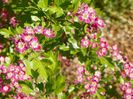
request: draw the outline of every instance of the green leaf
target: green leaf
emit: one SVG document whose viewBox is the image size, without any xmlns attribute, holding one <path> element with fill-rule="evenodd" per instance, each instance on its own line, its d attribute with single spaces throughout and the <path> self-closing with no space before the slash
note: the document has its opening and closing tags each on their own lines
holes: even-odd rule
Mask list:
<svg viewBox="0 0 133 99">
<path fill-rule="evenodd" d="M 64 13 L 63 9 L 60 7 L 54 6 L 53 6 L 49 7 L 48 11 L 49 9 L 49 14 L 52 14 L 50 15 L 55 14 L 56 14 L 56 18 L 61 17 Z"/>
<path fill-rule="evenodd" d="M 31 72 L 31 63 L 30 65 L 31 62 L 27 60 L 25 60 L 23 61 L 26 67 L 26 74 L 28 75 L 32 75 Z"/>
<path fill-rule="evenodd" d="M 32 85 L 29 81 L 28 83 L 23 83 L 21 84 L 22 90 L 24 93 L 28 95 L 33 92 L 33 91 L 32 87 L 31 89 Z"/>
<path fill-rule="evenodd" d="M 96 92 L 96 95 L 98 99 L 107 99 L 102 95 L 100 95 L 100 93 Z"/>
<path fill-rule="evenodd" d="M 37 5 L 39 8 L 44 9 L 48 6 L 48 0 L 39 0 L 38 4 Z"/>
<path fill-rule="evenodd" d="M 48 52 L 44 54 L 45 58 L 45 59 L 42 60 L 43 64 L 45 65 L 54 72 L 55 71 L 57 70 L 59 66 L 59 62 L 57 58 L 57 54 L 56 54 L 51 51 L 49 52 Z"/>
<path fill-rule="evenodd" d="M 72 45 L 74 49 L 78 49 L 79 47 L 76 40 L 72 37 L 67 40 L 72 44 Z"/>
<path fill-rule="evenodd" d="M 69 51 L 69 46 L 65 46 L 65 44 L 62 45 L 58 48 L 63 51 Z"/>
<path fill-rule="evenodd" d="M 31 63 L 32 63 L 32 66 L 33 70 L 37 70 L 39 74 L 39 80 L 40 82 L 45 80 L 46 82 L 47 80 L 47 75 L 45 67 L 40 60 L 36 59 L 33 59 Z"/>
<path fill-rule="evenodd" d="M 5 38 L 9 38 L 10 35 L 13 34 L 12 31 L 5 28 L 1 29 L 0 30 L 0 34 L 4 36 Z"/>
<path fill-rule="evenodd" d="M 78 8 L 80 4 L 80 0 L 72 0 L 72 4 L 74 9 L 74 12 L 77 11 Z"/>
<path fill-rule="evenodd" d="M 58 97 L 58 99 L 67 99 L 67 96 L 63 93 L 62 92 L 57 95 Z"/>
<path fill-rule="evenodd" d="M 103 57 L 101 57 L 100 60 L 101 64 L 106 65 L 112 69 L 113 71 L 114 69 L 114 65 L 110 62 L 109 61 L 107 58 Z"/>
<path fill-rule="evenodd" d="M 64 89 L 65 85 L 65 77 L 63 76 L 58 76 L 56 81 L 54 83 L 53 87 L 54 91 L 56 94 L 59 93 Z"/>
<path fill-rule="evenodd" d="M 57 6 L 60 6 L 63 2 L 65 0 L 54 0 L 54 4 Z"/>
<path fill-rule="evenodd" d="M 37 16 L 33 16 L 32 14 L 31 19 L 34 21 L 40 21 L 40 20 Z"/>
</svg>

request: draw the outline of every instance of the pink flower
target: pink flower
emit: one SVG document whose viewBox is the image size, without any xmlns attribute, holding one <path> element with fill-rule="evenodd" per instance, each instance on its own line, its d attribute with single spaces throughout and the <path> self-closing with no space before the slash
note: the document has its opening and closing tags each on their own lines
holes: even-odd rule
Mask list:
<svg viewBox="0 0 133 99">
<path fill-rule="evenodd" d="M 133 93 L 133 89 L 131 88 L 127 88 L 125 92 L 127 93 L 125 94 L 132 94 Z"/>
<path fill-rule="evenodd" d="M 121 90 L 124 91 L 128 88 L 132 87 L 131 86 L 131 84 L 132 83 L 128 82 L 121 85 Z"/>
<path fill-rule="evenodd" d="M 4 64 L 5 60 L 6 59 L 2 56 L 0 56 L 0 63 L 3 64 Z"/>
<path fill-rule="evenodd" d="M 97 89 L 96 87 L 92 86 L 90 86 L 89 90 L 86 91 L 89 92 L 91 94 L 95 94 Z"/>
<path fill-rule="evenodd" d="M 16 44 L 16 50 L 21 53 L 24 53 L 28 48 L 27 44 L 24 42 L 20 40 L 20 42 L 19 40 Z"/>
<path fill-rule="evenodd" d="M 41 46 L 38 42 L 38 39 L 36 37 L 32 38 L 32 40 L 30 42 L 30 47 L 35 51 L 40 51 L 41 50 Z"/>
<path fill-rule="evenodd" d="M 2 47 L 4 47 L 2 43 L 0 43 L 0 50 L 4 48 Z"/>
<path fill-rule="evenodd" d="M 117 45 L 113 45 L 115 46 L 112 46 L 112 48 L 114 51 L 118 51 L 118 49 Z"/>
<path fill-rule="evenodd" d="M 11 79 L 13 77 L 14 73 L 10 72 L 9 71 L 6 75 L 7 80 L 8 79 Z"/>
<path fill-rule="evenodd" d="M 100 71 L 96 71 L 94 75 L 98 77 L 99 78 L 101 78 L 101 72 Z"/>
<path fill-rule="evenodd" d="M 27 26 L 26 28 L 25 26 L 24 33 L 25 34 L 35 34 L 34 29 L 31 27 Z"/>
<path fill-rule="evenodd" d="M 92 48 L 96 48 L 98 45 L 98 44 L 94 42 L 93 44 L 92 42 Z"/>
<path fill-rule="evenodd" d="M 14 99 L 33 99 L 33 97 L 32 96 L 28 96 L 25 94 L 21 92 L 19 92 L 19 94 L 18 92 L 16 96 L 14 96 Z"/>
<path fill-rule="evenodd" d="M 81 41 L 81 46 L 86 48 L 91 44 L 90 40 L 89 40 L 85 38 L 84 37 Z"/>
<path fill-rule="evenodd" d="M 87 90 L 90 88 L 90 84 L 88 83 L 83 87 Z"/>
<path fill-rule="evenodd" d="M 78 73 L 81 74 L 85 72 L 85 68 L 82 64 L 82 66 L 79 66 L 78 69 Z"/>
<path fill-rule="evenodd" d="M 10 20 L 10 24 L 14 27 L 16 27 L 17 23 L 18 23 L 16 19 L 16 17 L 11 17 Z"/>
<path fill-rule="evenodd" d="M 44 29 L 42 35 L 43 33 L 46 37 L 50 38 L 54 38 L 56 36 L 54 32 L 50 29 Z"/>
<path fill-rule="evenodd" d="M 24 34 L 21 35 L 21 36 L 24 41 L 26 42 L 30 42 L 33 37 L 32 35 Z"/>
<path fill-rule="evenodd" d="M 38 34 L 42 34 L 43 33 L 43 29 L 42 26 L 37 26 L 39 27 L 34 28 L 35 33 Z"/>
<path fill-rule="evenodd" d="M 8 3 L 10 1 L 8 0 L 2 0 L 4 4 L 5 3 Z"/>
<path fill-rule="evenodd" d="M 129 77 L 132 81 L 133 79 L 133 72 L 130 72 L 129 75 Z"/>
<path fill-rule="evenodd" d="M 82 76 L 81 74 L 77 76 L 77 81 L 78 83 L 82 83 L 84 81 L 83 74 Z"/>
<path fill-rule="evenodd" d="M 105 25 L 104 21 L 98 18 L 97 17 L 96 22 L 98 26 L 98 27 L 103 28 Z"/>
<path fill-rule="evenodd" d="M 3 8 L 2 11 L 1 16 L 3 21 L 7 21 L 8 13 L 8 11 L 4 10 Z"/>
<path fill-rule="evenodd" d="M 88 5 L 84 3 L 82 3 L 78 10 L 77 14 L 82 14 L 83 12 L 88 10 Z"/>
<path fill-rule="evenodd" d="M 8 85 L 2 85 L 2 90 L 0 90 L 4 93 L 6 93 L 10 91 L 10 86 Z"/>
<path fill-rule="evenodd" d="M 106 55 L 108 50 L 105 48 L 101 48 L 103 49 L 99 49 L 97 52 L 98 57 L 101 57 Z"/>
<path fill-rule="evenodd" d="M 133 99 L 133 96 L 131 95 L 125 94 L 124 97 L 124 99 Z"/>
</svg>

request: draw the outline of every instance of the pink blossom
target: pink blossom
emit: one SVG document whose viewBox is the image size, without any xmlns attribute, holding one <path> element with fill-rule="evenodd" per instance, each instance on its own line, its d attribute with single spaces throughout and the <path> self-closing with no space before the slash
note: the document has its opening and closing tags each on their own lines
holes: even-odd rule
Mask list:
<svg viewBox="0 0 133 99">
<path fill-rule="evenodd" d="M 82 66 L 79 66 L 78 69 L 78 73 L 81 74 L 85 72 L 85 68 L 82 64 Z"/>
<path fill-rule="evenodd" d="M 5 61 L 5 58 L 2 56 L 0 56 L 0 62 L 2 65 Z"/>
<path fill-rule="evenodd" d="M 105 25 L 104 21 L 98 18 L 97 17 L 96 22 L 98 26 L 98 27 L 103 28 Z"/>
<path fill-rule="evenodd" d="M 4 4 L 5 3 L 9 3 L 9 0 L 2 0 Z"/>
<path fill-rule="evenodd" d="M 133 90 L 132 88 L 127 88 L 125 92 L 127 94 L 132 94 Z"/>
<path fill-rule="evenodd" d="M 43 27 L 41 26 L 36 26 L 38 27 L 34 28 L 34 32 L 37 34 L 42 34 L 43 32 Z"/>
<path fill-rule="evenodd" d="M 86 47 L 86 48 L 91 44 L 90 40 L 86 39 L 87 38 L 83 38 L 81 41 L 81 45 L 82 47 Z"/>
<path fill-rule="evenodd" d="M 8 13 L 8 11 L 7 11 L 3 9 L 2 8 L 1 16 L 3 21 L 7 21 Z"/>
<path fill-rule="evenodd" d="M 2 47 L 4 47 L 2 43 L 0 43 L 0 50 L 4 48 Z"/>
<path fill-rule="evenodd" d="M 0 90 L 4 93 L 6 93 L 10 91 L 10 86 L 8 85 L 2 85 L 2 90 Z"/>
<path fill-rule="evenodd" d="M 54 38 L 56 36 L 54 32 L 55 31 L 53 31 L 50 29 L 44 29 L 42 34 L 49 38 Z"/>
<path fill-rule="evenodd" d="M 24 53 L 28 48 L 27 44 L 23 41 L 18 41 L 16 44 L 16 50 L 21 53 Z"/>
<path fill-rule="evenodd" d="M 10 19 L 10 23 L 13 27 L 17 27 L 16 26 L 18 22 L 16 19 L 16 17 L 11 17 Z"/>
<path fill-rule="evenodd" d="M 25 34 L 35 34 L 34 29 L 31 27 L 27 26 L 26 28 L 25 26 L 24 33 Z"/>
<path fill-rule="evenodd" d="M 82 76 L 81 74 L 77 76 L 77 81 L 78 83 L 82 83 L 84 81 L 83 74 Z"/>
<path fill-rule="evenodd" d="M 24 34 L 21 35 L 21 36 L 24 41 L 26 42 L 30 42 L 33 37 L 32 35 Z"/>
<path fill-rule="evenodd" d="M 40 51 L 41 50 L 41 46 L 38 42 L 38 39 L 36 37 L 32 38 L 32 40 L 30 42 L 30 47 L 35 51 Z"/>
<path fill-rule="evenodd" d="M 98 45 L 98 44 L 94 42 L 93 44 L 92 42 L 92 48 L 96 48 Z"/>
<path fill-rule="evenodd" d="M 125 94 L 124 97 L 124 99 L 133 99 L 133 96 L 131 95 Z"/>
<path fill-rule="evenodd" d="M 82 3 L 78 10 L 77 14 L 81 14 L 85 11 L 88 11 L 88 5 L 84 3 Z"/>
</svg>

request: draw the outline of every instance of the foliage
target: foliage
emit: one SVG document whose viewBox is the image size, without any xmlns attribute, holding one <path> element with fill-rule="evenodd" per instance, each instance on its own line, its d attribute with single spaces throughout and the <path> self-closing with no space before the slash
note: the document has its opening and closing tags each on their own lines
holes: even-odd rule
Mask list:
<svg viewBox="0 0 133 99">
<path fill-rule="evenodd" d="M 88 0 L 8 0 L 4 0 L 0 2 L 1 9 L 0 10 L 1 15 L 0 18 L 1 23 L 0 24 L 0 64 L 0 97 L 5 98 L 23 99 L 24 98 L 29 99 L 40 98 L 50 98 L 67 99 L 71 97 L 75 99 L 82 98 L 97 98 L 102 99 L 114 97 L 115 98 L 121 98 L 123 97 L 131 99 L 133 89 L 129 83 L 132 83 L 133 75 L 132 69 L 133 65 L 125 56 L 123 56 L 116 45 L 112 46 L 112 47 L 108 45 L 107 41 L 103 38 L 102 33 L 103 28 L 106 26 L 103 20 L 99 16 L 100 10 L 98 14 L 95 13 L 99 10 L 95 11 L 91 6 L 90 8 L 87 4 L 94 6 L 92 3 L 97 4 L 98 1 Z M 75 72 L 74 79 L 71 79 L 71 83 L 68 83 L 67 78 L 64 74 L 63 66 L 71 66 L 76 67 Z M 77 58 L 76 64 L 72 65 L 75 58 Z M 110 1 L 105 0 L 107 1 L 102 4 L 105 4 Z M 119 93 L 120 89 L 123 94 Z"/>
</svg>

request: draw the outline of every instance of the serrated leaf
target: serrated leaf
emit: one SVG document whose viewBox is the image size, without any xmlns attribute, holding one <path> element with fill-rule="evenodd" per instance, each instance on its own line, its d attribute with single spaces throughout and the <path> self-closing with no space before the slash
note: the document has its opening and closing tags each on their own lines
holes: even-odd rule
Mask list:
<svg viewBox="0 0 133 99">
<path fill-rule="evenodd" d="M 33 70 L 37 70 L 38 71 L 40 80 L 45 81 L 44 80 L 46 81 L 47 79 L 47 75 L 45 67 L 40 60 L 36 59 L 34 59 L 33 61 L 32 59 L 32 64 Z M 40 82 L 41 82 L 42 81 L 40 81 Z"/>
<path fill-rule="evenodd" d="M 10 35 L 13 34 L 11 31 L 5 28 L 1 29 L 0 30 L 0 34 L 4 36 L 5 38 L 9 38 Z"/>
</svg>

